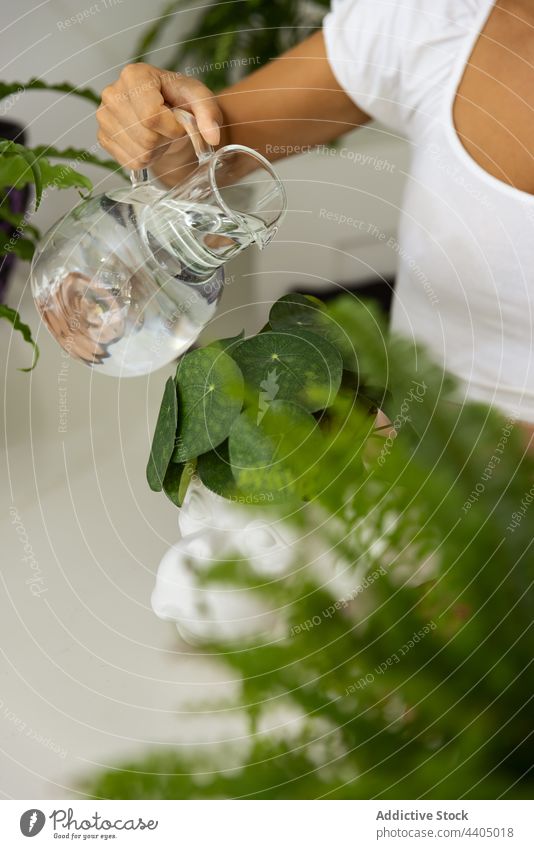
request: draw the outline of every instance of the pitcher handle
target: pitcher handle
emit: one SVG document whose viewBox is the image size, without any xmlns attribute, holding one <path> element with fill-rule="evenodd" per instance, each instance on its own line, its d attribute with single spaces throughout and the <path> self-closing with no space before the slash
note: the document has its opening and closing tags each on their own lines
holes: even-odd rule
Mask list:
<svg viewBox="0 0 534 849">
<path fill-rule="evenodd" d="M 193 114 L 180 108 L 171 109 L 177 120 L 185 129 L 190 139 L 199 163 L 204 161 L 212 156 L 214 152 L 213 147 L 205 141 L 199 130 L 196 119 Z M 130 181 L 134 187 L 144 183 L 149 182 L 148 169 L 130 170 Z"/>
</svg>

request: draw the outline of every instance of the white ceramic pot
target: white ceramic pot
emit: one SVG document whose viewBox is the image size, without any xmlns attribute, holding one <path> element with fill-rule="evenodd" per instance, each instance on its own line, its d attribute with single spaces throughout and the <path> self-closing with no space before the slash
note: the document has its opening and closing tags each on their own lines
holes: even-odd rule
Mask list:
<svg viewBox="0 0 534 849">
<path fill-rule="evenodd" d="M 191 644 L 214 639 L 264 638 L 271 640 L 285 634 L 285 624 L 279 612 L 267 608 L 251 588 L 238 588 L 211 581 L 206 587 L 202 580 L 202 571 L 225 558 L 241 557 L 247 561 L 261 583 L 271 577 L 287 573 L 295 556 L 294 541 L 279 520 L 268 521 L 257 511 L 228 501 L 206 489 L 202 484 L 192 483 L 179 514 L 180 540 L 166 553 L 159 566 L 152 601 L 153 611 L 162 619 L 174 621 L 182 638 Z"/>
</svg>

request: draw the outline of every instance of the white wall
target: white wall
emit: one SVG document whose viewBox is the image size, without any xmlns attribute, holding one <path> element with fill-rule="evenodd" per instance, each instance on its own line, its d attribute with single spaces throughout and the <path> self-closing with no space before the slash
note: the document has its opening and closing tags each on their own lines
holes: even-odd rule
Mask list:
<svg viewBox="0 0 534 849">
<path fill-rule="evenodd" d="M 375 277 L 395 275 L 395 254 L 387 244 L 388 238 L 396 233 L 399 209 L 409 157 L 408 146 L 381 127 L 373 125 L 358 130 L 342 139 L 332 148 L 323 147 L 316 151 L 277 163 L 277 169 L 286 186 L 289 200 L 287 217 L 276 239 L 262 254 L 253 256 L 254 268 L 258 276 L 256 290 L 259 297 L 268 301 L 276 298 L 295 285 L 315 291 L 339 284 L 368 281 Z"/>
</svg>

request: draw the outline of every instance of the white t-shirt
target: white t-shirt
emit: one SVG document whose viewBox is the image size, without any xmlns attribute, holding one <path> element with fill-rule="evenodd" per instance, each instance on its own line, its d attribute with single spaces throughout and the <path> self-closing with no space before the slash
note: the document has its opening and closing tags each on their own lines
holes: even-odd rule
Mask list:
<svg viewBox="0 0 534 849">
<path fill-rule="evenodd" d="M 398 273 L 392 320 L 393 330 L 422 342 L 438 361 L 459 378 L 467 397 L 493 405 L 522 420 L 534 423 L 533 317 L 534 313 L 534 196 L 507 185 L 485 171 L 463 147 L 454 128 L 452 113 L 456 92 L 473 47 L 494 5 L 493 0 L 335 0 L 323 24 L 329 62 L 339 83 L 359 107 L 393 132 L 409 139 L 413 149 L 398 235 Z"/>
</svg>

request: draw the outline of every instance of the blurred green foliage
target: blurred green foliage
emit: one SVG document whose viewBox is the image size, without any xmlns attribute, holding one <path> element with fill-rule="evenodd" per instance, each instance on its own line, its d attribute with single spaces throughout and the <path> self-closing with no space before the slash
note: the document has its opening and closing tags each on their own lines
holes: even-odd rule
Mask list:
<svg viewBox="0 0 534 849">
<path fill-rule="evenodd" d="M 232 678 L 242 682 L 233 709 L 248 717 L 249 737 L 244 751 L 230 747 L 225 757 L 213 750 L 161 749 L 93 777 L 83 789 L 95 797 L 123 799 L 164 798 L 391 798 L 531 798 L 534 790 L 532 734 L 534 730 L 532 673 L 533 523 L 528 511 L 534 493 L 532 461 L 526 459 L 517 424 L 477 403 L 459 404 L 455 383 L 409 342 L 388 337 L 378 317 L 353 297 L 341 296 L 330 310 L 354 344 L 360 378 L 390 391 L 389 415 L 397 427 L 396 439 L 358 438 L 368 431 L 368 409 L 340 395 L 332 408 L 333 424 L 325 433 L 328 471 L 314 501 L 291 515 L 303 539 L 313 533 L 313 549 L 333 549 L 343 562 L 343 593 L 334 572 L 320 578 L 304 559 L 288 575 L 261 580 L 241 562 L 215 565 L 205 580 L 250 587 L 281 619 L 282 629 L 249 641 L 211 643 L 200 650 L 218 658 Z M 279 709 L 301 719 L 266 731 L 270 716 Z"/>
<path fill-rule="evenodd" d="M 142 33 L 133 53 L 132 61 L 151 61 L 157 65 L 154 50 L 172 44 L 172 52 L 164 64 L 167 69 L 180 71 L 203 80 L 207 86 L 216 91 L 234 82 L 245 74 L 263 65 L 303 39 L 319 27 L 330 5 L 329 0 L 292 0 L 236 0 L 232 2 L 215 2 L 198 5 L 198 13 L 193 13 L 193 23 L 184 35 L 184 13 L 190 16 L 195 7 L 184 0 L 172 0 L 153 24 Z"/>
</svg>

